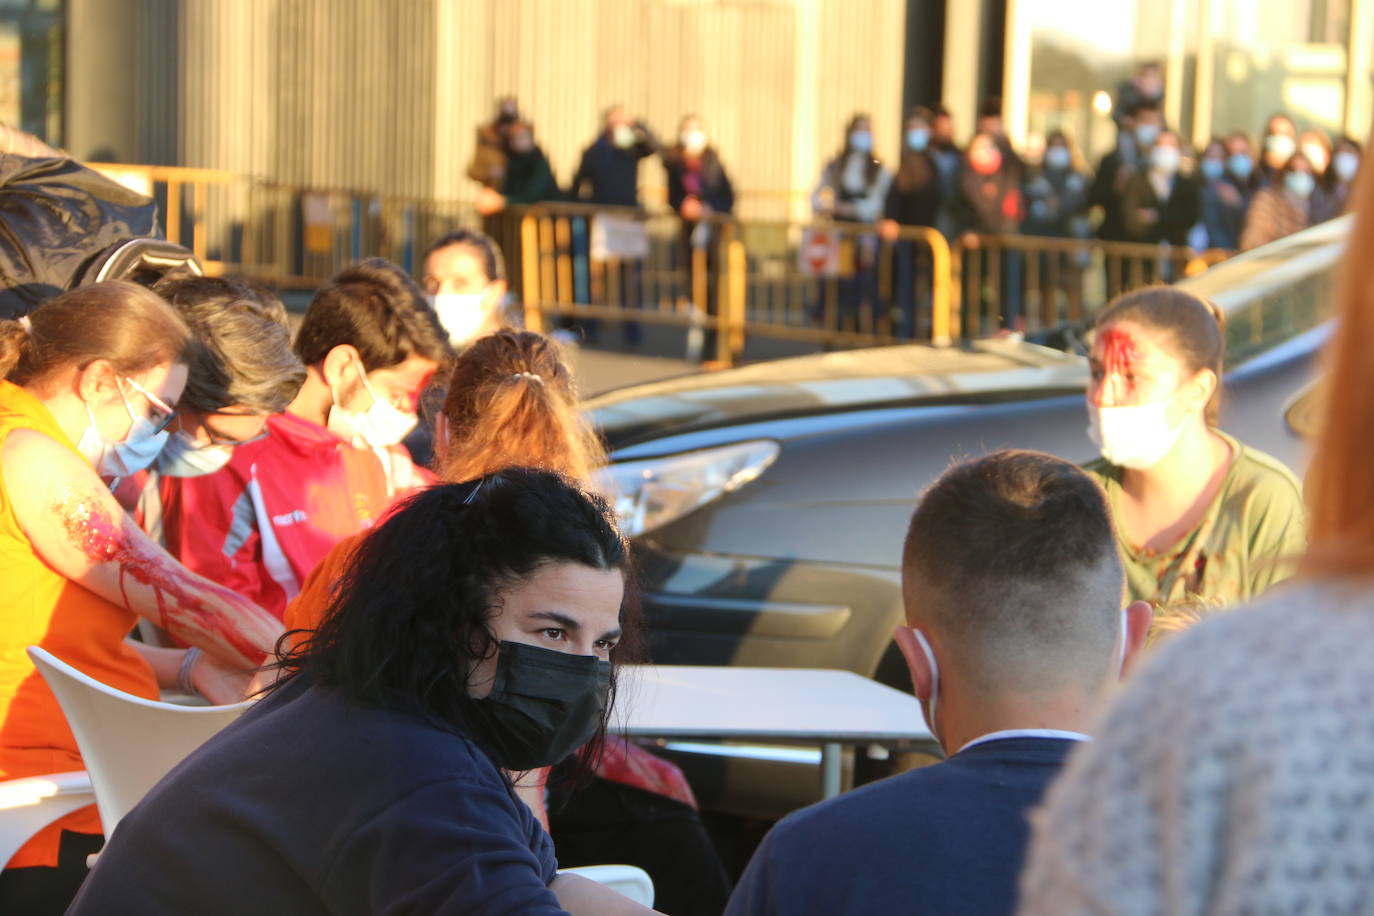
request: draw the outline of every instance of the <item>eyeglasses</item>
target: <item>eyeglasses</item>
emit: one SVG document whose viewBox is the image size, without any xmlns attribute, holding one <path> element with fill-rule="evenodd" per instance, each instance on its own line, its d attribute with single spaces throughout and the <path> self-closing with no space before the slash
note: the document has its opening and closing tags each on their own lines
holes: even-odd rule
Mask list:
<svg viewBox="0 0 1374 916">
<path fill-rule="evenodd" d="M 205 432 L 211 445 L 226 447 L 236 447 L 263 440 L 269 436 L 270 430 L 266 425 L 258 434 L 242 439 L 238 439 L 218 433 L 206 422 L 204 418 L 213 417 L 245 418 L 259 415 L 217 411 L 205 411 L 200 413 L 202 420 L 201 425 Z"/>
<path fill-rule="evenodd" d="M 160 398 L 147 390 L 134 380 L 126 376 L 122 376 L 123 380 L 127 383 L 136 391 L 145 397 L 154 410 L 154 415 L 148 418 L 154 427 L 153 433 L 160 433 L 171 423 L 175 416 L 175 410 Z"/>
</svg>

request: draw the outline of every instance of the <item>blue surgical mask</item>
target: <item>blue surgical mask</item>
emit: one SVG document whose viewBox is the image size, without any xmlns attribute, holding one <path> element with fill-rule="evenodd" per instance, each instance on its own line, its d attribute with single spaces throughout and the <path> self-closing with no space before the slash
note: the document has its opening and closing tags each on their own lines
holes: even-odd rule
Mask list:
<svg viewBox="0 0 1374 916">
<path fill-rule="evenodd" d="M 1342 150 L 1334 155 L 1332 162 L 1332 167 L 1338 179 L 1343 182 L 1350 182 L 1358 172 L 1360 162 L 1358 154 L 1348 150 Z"/>
<path fill-rule="evenodd" d="M 1242 181 L 1246 180 L 1251 176 L 1253 169 L 1253 163 L 1249 155 L 1242 153 L 1234 153 L 1229 156 L 1227 162 L 1227 166 L 1230 173 Z"/>
<path fill-rule="evenodd" d="M 1068 148 L 1061 146 L 1052 146 L 1046 150 L 1044 158 L 1046 167 L 1052 170 L 1059 171 L 1067 170 L 1071 163 L 1071 155 Z"/>
<path fill-rule="evenodd" d="M 1225 165 L 1220 159 L 1212 158 L 1204 158 L 1199 165 L 1199 169 L 1204 178 L 1210 181 L 1214 181 L 1220 179 L 1223 175 L 1225 171 Z"/>
<path fill-rule="evenodd" d="M 1315 187 L 1315 180 L 1312 175 L 1304 172 L 1290 172 L 1285 175 L 1284 182 L 1285 189 L 1291 194 L 1296 197 L 1305 199 L 1311 195 Z"/>
<path fill-rule="evenodd" d="M 851 132 L 849 138 L 850 146 L 852 150 L 862 153 L 869 153 L 872 148 L 872 137 L 870 132 L 861 130 Z"/>
<path fill-rule="evenodd" d="M 208 443 L 198 443 L 184 431 L 180 430 L 170 436 L 157 458 L 157 470 L 163 475 L 171 477 L 194 477 L 212 474 L 226 466 L 233 456 L 233 447 Z"/>
<path fill-rule="evenodd" d="M 1134 135 L 1138 143 L 1142 147 L 1148 147 L 1153 145 L 1160 135 L 1160 128 L 1153 124 L 1142 124 L 1135 128 Z"/>
<path fill-rule="evenodd" d="M 915 151 L 923 151 L 928 147 L 930 136 L 930 131 L 926 128 L 911 128 L 906 133 L 906 143 L 909 148 Z"/>
<path fill-rule="evenodd" d="M 150 466 L 163 448 L 168 437 L 167 431 L 158 427 L 148 418 L 135 415 L 125 396 L 124 405 L 132 421 L 131 428 L 123 440 L 117 442 L 106 439 L 99 431 L 90 404 L 85 405 L 89 423 L 76 445 L 77 449 L 92 465 L 99 476 L 109 478 L 124 478 Z"/>
</svg>

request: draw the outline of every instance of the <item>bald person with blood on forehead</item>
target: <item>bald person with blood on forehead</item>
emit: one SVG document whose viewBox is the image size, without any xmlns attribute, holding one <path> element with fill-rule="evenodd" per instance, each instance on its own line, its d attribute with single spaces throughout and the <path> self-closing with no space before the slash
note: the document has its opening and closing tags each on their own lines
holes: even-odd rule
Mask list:
<svg viewBox="0 0 1374 916">
<path fill-rule="evenodd" d="M 1200 596 L 1229 603 L 1252 598 L 1293 573 L 1293 562 L 1306 548 L 1306 523 L 1300 483 L 1284 464 L 1222 432 L 1217 426 L 1224 337 L 1221 314 L 1211 303 L 1184 291 L 1159 285 L 1120 296 L 1100 316 L 1090 355 L 1091 379 L 1087 388 L 1088 434 L 1103 456 L 1084 467 L 1105 489 L 1126 573 L 1129 599 L 1162 603 Z"/>
</svg>

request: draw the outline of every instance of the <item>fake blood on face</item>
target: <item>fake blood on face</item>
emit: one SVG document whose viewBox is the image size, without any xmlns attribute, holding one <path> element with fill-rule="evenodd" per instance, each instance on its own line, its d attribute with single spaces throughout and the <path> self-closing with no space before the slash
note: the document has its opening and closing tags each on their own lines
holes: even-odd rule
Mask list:
<svg viewBox="0 0 1374 916">
<path fill-rule="evenodd" d="M 159 612 L 159 625 L 170 630 L 198 629 L 217 636 L 246 659 L 261 660 L 265 651 L 253 644 L 226 614 L 226 609 L 252 605 L 231 590 L 206 582 L 198 581 L 186 570 L 143 543 L 137 532 L 129 530 L 133 523 L 125 517 L 113 518 L 91 499 L 68 497 L 55 504 L 53 509 L 71 543 L 94 564 L 117 563 L 119 570 L 119 583 L 125 606 L 130 607 L 125 577 L 152 590 Z"/>
<path fill-rule="evenodd" d="M 1119 401 L 1121 395 L 1134 396 L 1136 385 L 1135 376 L 1141 356 L 1141 350 L 1135 338 L 1128 332 L 1118 328 L 1108 327 L 1101 334 L 1101 364 L 1103 375 L 1103 385 L 1110 383 L 1117 386 L 1116 391 Z"/>
</svg>

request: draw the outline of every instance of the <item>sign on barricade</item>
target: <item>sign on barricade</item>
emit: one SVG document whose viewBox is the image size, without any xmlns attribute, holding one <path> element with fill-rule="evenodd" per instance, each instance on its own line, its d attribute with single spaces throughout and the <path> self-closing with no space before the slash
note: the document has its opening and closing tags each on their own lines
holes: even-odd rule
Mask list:
<svg viewBox="0 0 1374 916">
<path fill-rule="evenodd" d="M 325 193 L 307 192 L 301 196 L 302 221 L 304 225 L 304 247 L 307 252 L 313 254 L 330 254 L 333 248 L 334 217 L 329 196 Z"/>
<path fill-rule="evenodd" d="M 840 233 L 827 228 L 807 228 L 802 231 L 801 245 L 798 250 L 799 264 L 799 271 L 807 275 L 828 277 L 839 274 L 841 256 Z"/>
<path fill-rule="evenodd" d="M 640 260 L 648 257 L 650 249 L 646 225 L 642 220 L 618 214 L 598 214 L 591 219 L 590 242 L 590 255 L 593 260 L 600 261 L 613 260 Z"/>
</svg>

